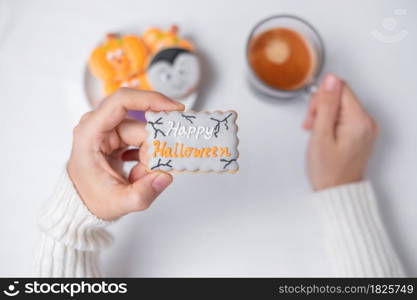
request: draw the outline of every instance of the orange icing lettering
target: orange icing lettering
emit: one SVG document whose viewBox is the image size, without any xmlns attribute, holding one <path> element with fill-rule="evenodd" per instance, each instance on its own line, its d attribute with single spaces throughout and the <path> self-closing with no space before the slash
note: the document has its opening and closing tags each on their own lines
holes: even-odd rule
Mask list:
<svg viewBox="0 0 417 300">
<path fill-rule="evenodd" d="M 153 157 L 156 157 L 158 154 L 159 152 L 160 156 L 164 157 L 164 150 L 166 146 L 167 142 L 163 142 L 162 147 L 161 149 L 160 146 L 160 141 L 158 140 L 154 140 L 153 142 L 154 148 Z"/>
<path fill-rule="evenodd" d="M 163 157 L 172 157 L 172 148 L 168 147 L 167 146 L 163 152 Z"/>
<path fill-rule="evenodd" d="M 182 158 L 184 157 L 183 150 L 183 144 L 181 144 L 179 157 Z"/>
<path fill-rule="evenodd" d="M 219 149 L 215 146 L 213 146 L 211 150 L 212 152 L 212 157 L 217 157 L 217 149 Z"/>
<path fill-rule="evenodd" d="M 203 151 L 203 157 L 206 157 L 204 158 L 209 157 L 210 157 L 210 154 L 211 148 L 204 148 Z"/>
<path fill-rule="evenodd" d="M 230 157 L 231 155 L 229 152 L 228 147 L 221 147 L 220 150 L 220 156 Z"/>
<path fill-rule="evenodd" d="M 192 153 L 194 148 L 190 147 L 186 147 L 185 152 L 185 157 L 189 158 L 190 157 Z"/>
<path fill-rule="evenodd" d="M 194 157 L 202 157 L 203 150 L 202 149 L 194 148 L 193 147 L 194 151 Z"/>
<path fill-rule="evenodd" d="M 175 143 L 173 157 L 176 158 L 177 157 L 177 153 L 178 143 Z"/>
</svg>

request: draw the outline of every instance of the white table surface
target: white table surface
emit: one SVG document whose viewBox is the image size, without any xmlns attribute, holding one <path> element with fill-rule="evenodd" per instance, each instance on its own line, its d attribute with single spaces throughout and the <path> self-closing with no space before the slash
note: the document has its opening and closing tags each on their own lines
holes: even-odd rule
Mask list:
<svg viewBox="0 0 417 300">
<path fill-rule="evenodd" d="M 90 50 L 106 32 L 129 28 L 140 31 L 150 25 L 179 24 L 186 35 L 193 37 L 203 56 L 206 78 L 199 109 L 235 109 L 239 112 L 240 172 L 235 175 L 176 175 L 175 182 L 148 211 L 127 216 L 109 228 L 116 237 L 114 245 L 102 254 L 104 274 L 114 276 L 328 276 L 331 269 L 322 244 L 319 220 L 309 197 L 310 189 L 305 176 L 304 157 L 308 135 L 300 129 L 307 103 L 301 99 L 289 102 L 262 100 L 252 94 L 247 85 L 244 49 L 248 32 L 255 23 L 266 16 L 278 13 L 296 14 L 309 20 L 323 36 L 327 50 L 326 71 L 332 71 L 347 79 L 363 100 L 364 104 L 380 123 L 382 131 L 369 171 L 369 177 L 375 185 L 385 223 L 409 274 L 417 276 L 417 129 L 416 125 L 417 105 L 416 63 L 417 43 L 417 1 L 392 1 L 293 1 L 227 1 L 221 0 L 133 1 L 14 1 L 0 0 L 0 135 L 1 139 L 0 196 L 0 276 L 30 276 L 34 245 L 37 237 L 36 217 L 38 210 L 50 193 L 70 151 L 72 128 L 86 109 L 83 87 L 83 68 Z M 396 30 L 408 30 L 408 36 L 395 43 L 382 43 L 372 36 L 371 31 L 376 28 L 385 33 L 381 23 L 384 18 L 393 16 L 399 24 Z M 395 16 L 394 9 L 406 9 L 406 15 Z"/>
</svg>

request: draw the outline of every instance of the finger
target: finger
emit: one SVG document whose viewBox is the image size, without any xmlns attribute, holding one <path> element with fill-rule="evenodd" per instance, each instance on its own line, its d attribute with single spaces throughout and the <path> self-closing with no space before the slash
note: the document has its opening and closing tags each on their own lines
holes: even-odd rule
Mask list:
<svg viewBox="0 0 417 300">
<path fill-rule="evenodd" d="M 145 142 L 146 143 L 143 143 L 139 150 L 139 159 L 141 162 L 146 164 L 149 161 L 150 155 L 148 152 L 149 152 L 149 144 Z"/>
<path fill-rule="evenodd" d="M 121 88 L 104 100 L 96 110 L 92 116 L 90 124 L 97 132 L 106 132 L 114 128 L 126 117 L 128 110 L 136 110 L 145 111 L 149 110 L 158 111 L 165 111 L 184 110 L 184 105 L 176 101 L 170 99 L 159 93 L 151 91 L 144 91 L 126 88 Z"/>
<path fill-rule="evenodd" d="M 150 206 L 157 196 L 171 184 L 173 179 L 171 175 L 166 173 L 158 172 L 151 172 L 142 177 L 138 180 L 128 186 L 126 191 L 128 194 L 126 198 L 125 209 L 126 207 L 127 212 L 138 211 L 144 210 Z"/>
<path fill-rule="evenodd" d="M 130 183 L 133 183 L 141 178 L 147 174 L 147 171 L 145 165 L 141 163 L 137 163 L 131 170 L 129 174 L 128 179 Z"/>
<path fill-rule="evenodd" d="M 335 129 L 338 119 L 338 115 L 340 106 L 341 98 L 341 90 L 342 82 L 336 75 L 332 74 L 328 74 L 325 78 L 320 87 L 319 92 L 317 103 L 317 115 L 314 122 L 313 127 L 313 133 L 325 136 L 334 137 Z"/>
<path fill-rule="evenodd" d="M 316 115 L 317 108 L 318 94 L 319 93 L 314 93 L 311 97 L 311 99 L 307 112 L 306 116 L 303 122 L 302 127 L 306 130 L 311 130 L 313 126 Z"/>
<path fill-rule="evenodd" d="M 121 159 L 124 161 L 139 161 L 139 149 L 129 149 L 122 154 Z"/>
<path fill-rule="evenodd" d="M 379 129 L 377 122 L 375 120 L 367 111 L 362 105 L 360 101 L 349 86 L 346 83 L 343 88 L 342 95 L 342 106 L 341 123 L 350 124 L 361 125 L 362 129 L 370 129 L 377 136 Z"/>
<path fill-rule="evenodd" d="M 348 84 L 345 84 L 342 90 L 342 105 L 344 110 L 355 112 L 361 112 L 361 113 L 365 112 L 365 111 L 362 105 Z"/>
<path fill-rule="evenodd" d="M 147 137 L 147 133 L 145 128 L 146 124 L 145 123 L 130 119 L 124 119 L 116 128 L 119 136 L 124 144 L 131 146 L 140 147 L 143 142 Z"/>
</svg>

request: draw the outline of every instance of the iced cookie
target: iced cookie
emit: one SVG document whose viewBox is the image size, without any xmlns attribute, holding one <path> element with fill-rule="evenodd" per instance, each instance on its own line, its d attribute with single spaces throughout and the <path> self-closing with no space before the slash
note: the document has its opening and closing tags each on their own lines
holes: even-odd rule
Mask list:
<svg viewBox="0 0 417 300">
<path fill-rule="evenodd" d="M 145 89 L 149 89 L 156 90 L 173 99 L 180 100 L 188 96 L 197 89 L 201 76 L 199 60 L 195 53 L 183 48 L 167 48 L 158 52 L 151 58 L 145 74 L 140 82 L 142 87 Z"/>
<path fill-rule="evenodd" d="M 180 37 L 179 33 L 179 29 L 177 25 L 172 25 L 166 32 L 158 28 L 148 28 L 143 35 L 143 39 L 148 49 L 153 53 L 155 53 L 165 48 L 177 47 L 186 49 L 192 51 L 193 47 L 190 42 Z"/>
<path fill-rule="evenodd" d="M 147 168 L 151 171 L 182 171 L 223 172 L 234 173 L 239 169 L 237 160 L 239 153 L 237 148 L 238 144 L 236 119 L 237 115 L 235 111 L 215 112 L 179 112 L 175 111 L 173 112 L 146 112 L 147 123 L 146 128 L 148 136 L 147 141 L 148 150 L 147 155 Z"/>
<path fill-rule="evenodd" d="M 94 49 L 89 58 L 89 68 L 94 75 L 105 82 L 117 82 L 129 80 L 133 75 L 138 74 L 144 71 L 148 52 L 141 38 L 134 35 L 125 35 L 120 37 L 113 34 L 108 34 L 105 42 Z"/>
</svg>

